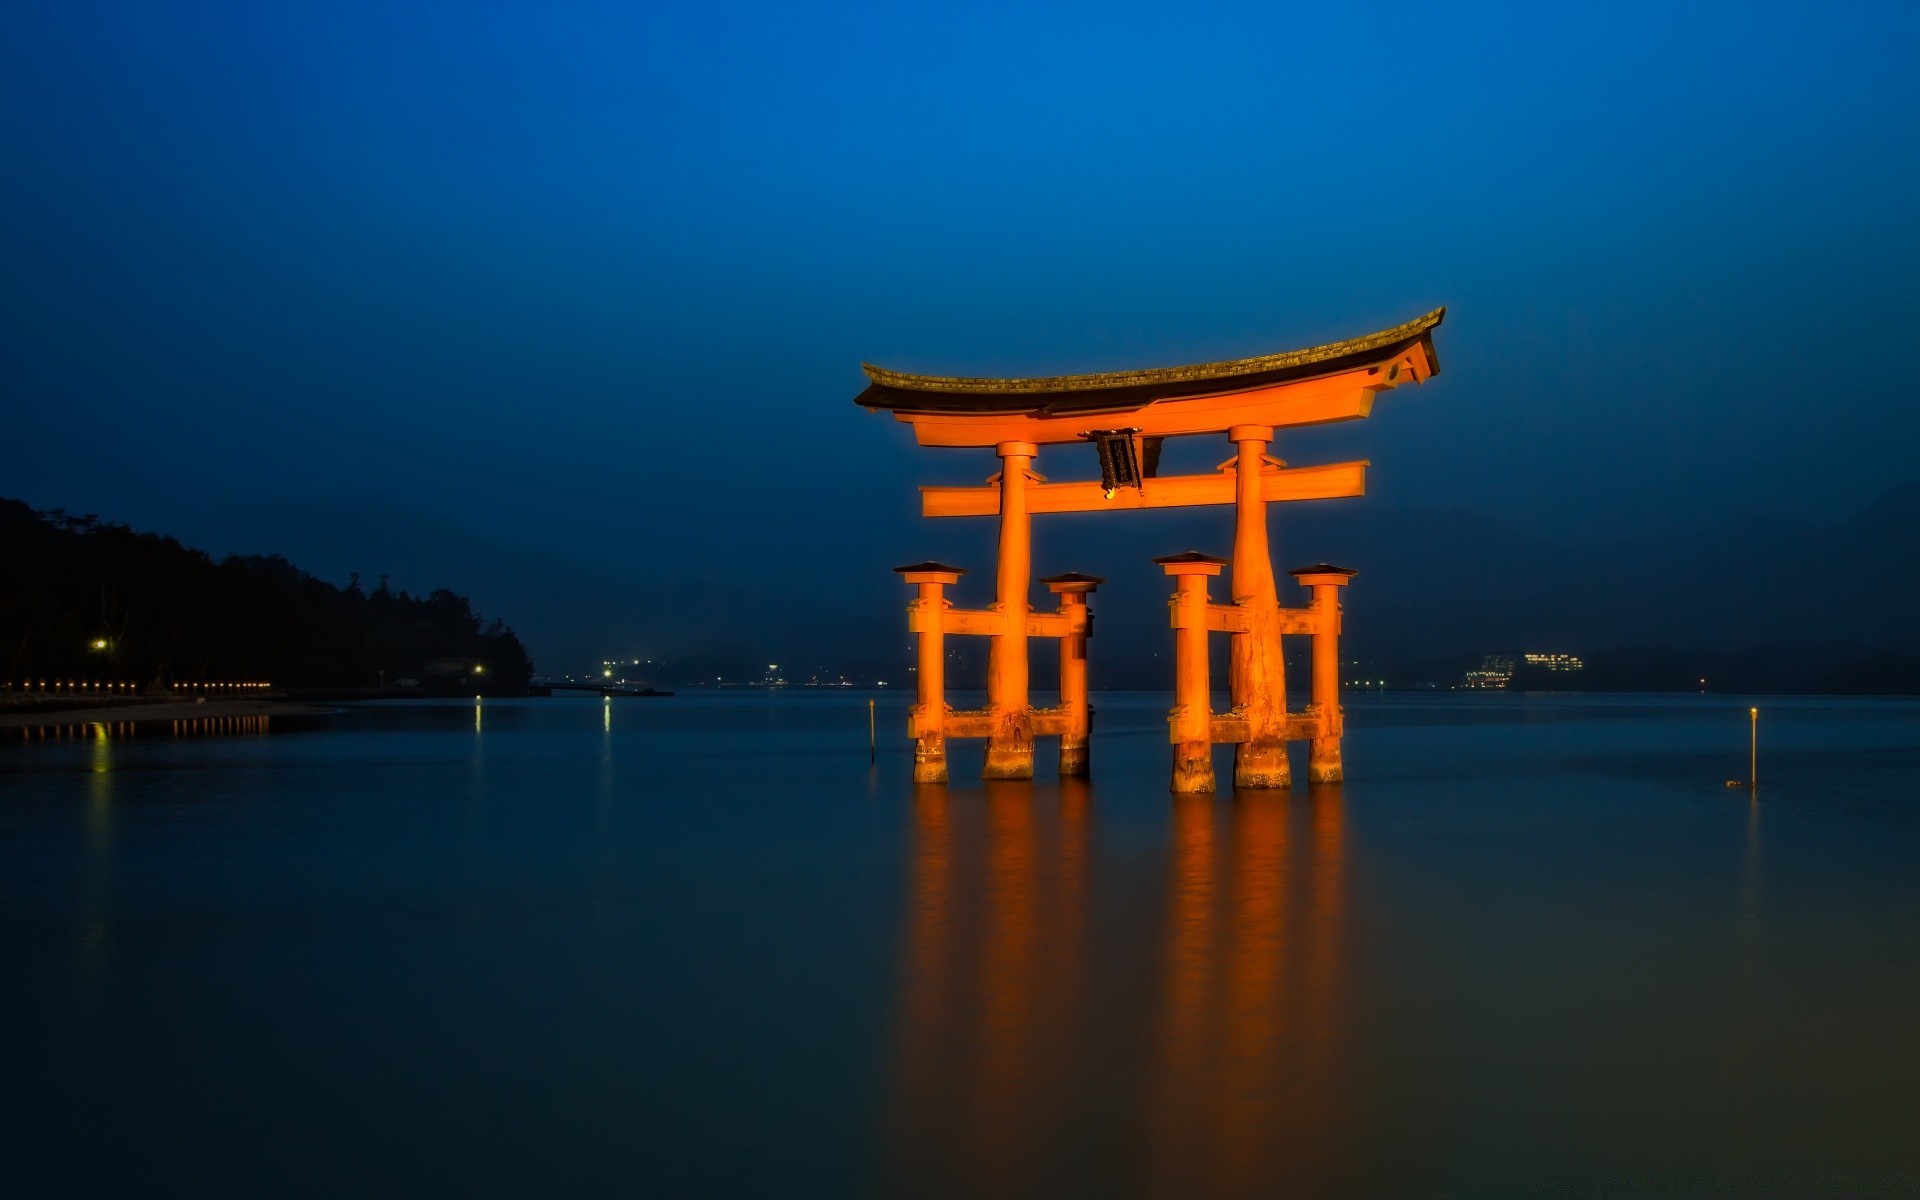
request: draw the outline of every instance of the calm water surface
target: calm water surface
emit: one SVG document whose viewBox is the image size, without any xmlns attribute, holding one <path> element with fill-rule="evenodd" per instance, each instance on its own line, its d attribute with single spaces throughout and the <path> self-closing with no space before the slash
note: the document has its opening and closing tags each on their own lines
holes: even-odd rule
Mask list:
<svg viewBox="0 0 1920 1200">
<path fill-rule="evenodd" d="M 1710 1192 L 1728 1177 L 1791 1194 L 1853 1175 L 1902 1191 L 1920 1174 L 1920 702 L 1765 699 L 1758 798 L 1723 786 L 1746 768 L 1746 701 L 1722 698 L 1355 698 L 1343 788 L 1170 799 L 1163 697 L 1099 695 L 1092 782 L 912 787 L 899 693 L 880 696 L 883 751 L 869 768 L 864 695 L 794 693 L 377 706 L 266 734 L 0 741 L 0 959 L 6 1192 L 35 1194 L 1494 1195 L 1583 1187 Z"/>
</svg>

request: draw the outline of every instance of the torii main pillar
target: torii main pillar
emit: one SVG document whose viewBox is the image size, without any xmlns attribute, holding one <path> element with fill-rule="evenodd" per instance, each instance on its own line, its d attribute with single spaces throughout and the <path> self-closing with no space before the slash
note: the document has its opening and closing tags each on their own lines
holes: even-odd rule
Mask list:
<svg viewBox="0 0 1920 1200">
<path fill-rule="evenodd" d="M 1248 634 L 1232 639 L 1230 677 L 1233 707 L 1245 717 L 1248 740 L 1235 746 L 1234 784 L 1242 788 L 1287 788 L 1292 784 L 1286 746 L 1286 696 L 1278 598 L 1271 560 L 1266 509 L 1261 476 L 1267 464 L 1266 451 L 1274 430 L 1264 425 L 1233 425 L 1227 433 L 1237 450 L 1235 489 L 1236 515 L 1231 572 L 1231 600 L 1248 614 Z"/>
<path fill-rule="evenodd" d="M 1037 446 L 1025 441 L 1003 441 L 995 447 L 1002 464 L 999 481 L 1000 509 L 995 611 L 999 614 L 1001 629 L 991 637 L 988 662 L 988 707 L 991 724 L 983 773 L 984 779 L 1031 779 L 1033 775 L 1033 725 L 1029 694 L 1027 626 L 1031 580 L 1031 524 L 1025 492 Z"/>
</svg>

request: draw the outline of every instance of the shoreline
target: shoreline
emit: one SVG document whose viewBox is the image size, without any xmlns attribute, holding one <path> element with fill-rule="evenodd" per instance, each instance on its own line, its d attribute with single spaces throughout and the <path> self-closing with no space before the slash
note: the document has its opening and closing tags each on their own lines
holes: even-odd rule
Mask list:
<svg viewBox="0 0 1920 1200">
<path fill-rule="evenodd" d="M 271 700 L 216 700 L 194 701 L 161 700 L 150 702 L 111 702 L 57 710 L 40 709 L 30 712 L 0 712 L 0 729 L 24 729 L 97 724 L 158 723 L 188 720 L 242 717 L 300 717 L 329 715 L 339 710 L 291 702 Z"/>
</svg>

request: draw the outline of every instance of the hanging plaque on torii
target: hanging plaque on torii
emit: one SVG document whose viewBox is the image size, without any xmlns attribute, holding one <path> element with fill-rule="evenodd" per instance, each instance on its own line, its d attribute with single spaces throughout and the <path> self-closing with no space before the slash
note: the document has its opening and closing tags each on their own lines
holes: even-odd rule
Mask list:
<svg viewBox="0 0 1920 1200">
<path fill-rule="evenodd" d="M 1030 608 L 1030 524 L 1033 514 L 1232 504 L 1236 510 L 1231 559 L 1189 553 L 1156 559 L 1179 585 L 1172 603 L 1176 704 L 1169 717 L 1176 792 L 1213 791 L 1212 745 L 1234 743 L 1236 787 L 1289 787 L 1287 740 L 1310 740 L 1309 773 L 1315 783 L 1342 778 L 1337 666 L 1338 590 L 1354 572 L 1323 564 L 1293 572 L 1314 596 L 1305 608 L 1280 607 L 1268 544 L 1267 503 L 1363 496 L 1366 461 L 1291 468 L 1268 454 L 1276 429 L 1365 418 L 1377 393 L 1438 373 L 1432 337 L 1446 310 L 1439 309 L 1392 329 L 1305 350 L 1192 366 L 1040 378 L 957 378 L 908 374 L 862 364 L 870 382 L 855 402 L 911 425 L 922 446 L 995 448 L 1003 468 L 981 486 L 921 487 L 923 516 L 999 516 L 995 602 L 983 610 L 955 609 L 944 593 L 964 571 L 931 561 L 897 569 L 919 592 L 909 607 L 909 627 L 919 638 L 917 697 L 908 728 L 916 743 L 915 781 L 946 782 L 948 737 L 984 737 L 986 778 L 1031 778 L 1034 737 L 1059 736 L 1061 775 L 1088 771 L 1086 675 L 1087 597 L 1102 580 L 1072 573 L 1043 580 L 1059 598 L 1057 611 L 1037 614 Z M 944 638 L 949 635 L 990 637 L 987 706 L 977 712 L 954 711 L 944 700 Z M 1164 438 L 1224 433 L 1235 453 L 1212 474 L 1160 476 L 1157 469 Z M 1062 639 L 1060 706 L 1035 710 L 1029 699 L 1027 638 Z M 1032 470 L 1040 446 L 1092 442 L 1100 467 L 1100 480 L 1051 482 Z M 1297 715 L 1286 712 L 1282 636 L 1313 637 L 1312 703 Z M 1207 677 L 1206 634 L 1230 634 L 1231 711 L 1211 713 Z M 1230 567 L 1228 605 L 1209 602 L 1206 580 Z"/>
</svg>

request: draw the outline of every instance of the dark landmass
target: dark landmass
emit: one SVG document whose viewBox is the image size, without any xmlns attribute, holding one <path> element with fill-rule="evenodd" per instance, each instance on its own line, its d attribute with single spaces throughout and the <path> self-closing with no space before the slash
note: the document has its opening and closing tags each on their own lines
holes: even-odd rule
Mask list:
<svg viewBox="0 0 1920 1200">
<path fill-rule="evenodd" d="M 1822 523 L 1755 517 L 1691 531 L 1594 542 L 1557 542 L 1477 513 L 1384 507 L 1372 500 L 1276 506 L 1272 523 L 1277 568 L 1325 560 L 1357 568 L 1343 647 L 1349 677 L 1385 678 L 1390 686 L 1453 686 L 1486 655 L 1533 651 L 1577 654 L 1588 664 L 1580 679 L 1537 681 L 1556 690 L 1696 690 L 1703 675 L 1713 691 L 1920 692 L 1920 556 L 1911 549 L 1920 521 L 1920 485 L 1906 485 L 1845 519 Z M 758 681 L 773 662 L 794 687 L 807 681 L 911 684 L 912 642 L 904 623 L 905 592 L 890 566 L 932 557 L 974 568 L 952 597 L 966 607 L 991 601 L 994 525 L 990 520 L 923 521 L 905 491 L 876 505 L 868 525 L 803 544 L 749 537 L 679 546 L 672 556 L 605 556 L 587 565 L 567 561 L 556 551 L 503 544 L 445 518 L 386 502 L 248 505 L 181 519 L 211 545 L 282 548 L 338 577 L 363 562 L 411 583 L 460 578 L 481 607 L 506 614 L 556 677 L 598 671 L 600 659 L 651 658 L 645 678 L 664 687 Z M 1224 554 L 1231 545 L 1231 513 L 1218 508 L 1052 516 L 1035 521 L 1036 573 L 1073 569 L 1108 577 L 1092 603 L 1096 619 L 1091 671 L 1096 688 L 1165 688 L 1170 678 L 1167 583 L 1150 557 L 1189 548 Z M 985 666 L 984 642 L 953 640 L 952 685 L 977 686 Z M 1035 642 L 1035 686 L 1049 678 L 1051 646 Z M 752 547 L 756 569 L 743 575 L 725 556 Z M 822 544 L 835 548 L 830 567 L 818 561 Z"/>
<path fill-rule="evenodd" d="M 1611 648 L 1587 654 L 1578 673 L 1517 667 L 1506 691 L 1638 692 L 1705 692 L 1721 694 L 1789 694 L 1920 695 L 1920 657 L 1857 644 L 1796 642 L 1761 646 L 1742 652 L 1691 650 L 1662 645 Z M 1348 662 L 1344 672 L 1349 690 L 1449 690 L 1461 687 L 1469 671 L 1481 667 L 1485 654 L 1437 656 L 1378 657 Z M 648 677 L 665 685 L 687 687 L 754 687 L 760 676 L 752 656 L 709 653 L 656 664 Z M 1171 655 L 1100 654 L 1097 645 L 1089 656 L 1092 685 L 1096 690 L 1171 690 Z M 915 682 L 907 661 L 891 665 L 858 660 L 831 674 L 789 676 L 787 687 L 834 686 L 912 688 Z M 985 654 L 961 652 L 948 662 L 948 685 L 957 690 L 982 690 L 985 685 Z M 1289 686 L 1294 696 L 1303 698 L 1309 690 L 1307 646 L 1292 643 L 1288 655 Z M 1052 649 L 1036 645 L 1032 663 L 1033 688 L 1052 691 L 1057 668 Z M 1226 679 L 1224 639 L 1215 639 L 1213 671 L 1216 681 Z"/>
<path fill-rule="evenodd" d="M 356 578 L 339 588 L 272 556 L 229 556 L 219 561 L 167 537 L 57 511 L 42 514 L 17 501 L 0 499 L 0 683 L 33 680 L 121 680 L 147 687 L 199 681 L 266 681 L 285 688 L 375 687 L 413 679 L 422 694 L 507 694 L 526 689 L 532 662 L 516 635 L 500 621 L 484 623 L 466 598 L 443 588 L 421 598 L 388 588 L 384 579 L 370 592 Z"/>
<path fill-rule="evenodd" d="M 1383 680 L 1388 688 L 1453 688 L 1488 655 L 1565 652 L 1582 658 L 1585 670 L 1573 673 L 1518 668 L 1511 690 L 1878 694 L 1920 694 L 1920 556 L 1912 548 L 1920 522 L 1920 486 L 1911 484 L 1840 521 L 1817 527 L 1754 518 L 1690 534 L 1586 544 L 1553 543 L 1472 513 L 1380 510 L 1338 502 L 1277 508 L 1273 529 L 1277 565 L 1330 560 L 1361 569 L 1345 598 L 1344 678 Z M 1044 569 L 1080 568 L 1109 578 L 1092 600 L 1095 622 L 1089 667 L 1096 689 L 1170 688 L 1171 640 L 1166 624 L 1167 581 L 1145 559 L 1142 546 L 1227 552 L 1232 520 L 1218 511 L 1176 510 L 1110 519 L 1065 517 L 1035 521 Z M 881 635 L 808 648 L 807 659 L 859 683 L 911 684 L 911 652 L 897 595 L 876 600 L 901 632 L 880 652 Z M 757 648 L 717 647 L 663 662 L 659 677 L 670 683 L 757 677 L 767 661 L 782 661 L 790 681 L 812 670 L 789 663 L 795 643 L 770 637 Z M 965 530 L 972 546 L 939 545 L 933 538 L 964 522 L 923 522 L 942 559 L 991 569 L 992 521 Z M 947 677 L 954 688 L 984 686 L 985 641 L 952 639 Z M 1054 669 L 1051 643 L 1033 642 L 1035 687 L 1046 687 Z M 987 603 L 990 577 L 964 579 L 954 601 L 968 606 Z M 1304 643 L 1289 646 L 1291 687 L 1303 694 L 1307 659 Z M 1224 639 L 1215 639 L 1216 678 L 1224 678 Z"/>
</svg>

